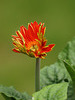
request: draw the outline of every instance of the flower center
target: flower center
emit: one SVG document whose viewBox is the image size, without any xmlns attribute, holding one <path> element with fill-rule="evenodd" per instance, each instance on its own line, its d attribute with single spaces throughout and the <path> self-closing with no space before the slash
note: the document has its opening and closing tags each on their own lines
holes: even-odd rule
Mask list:
<svg viewBox="0 0 75 100">
<path fill-rule="evenodd" d="M 38 48 L 39 47 L 35 44 L 33 44 L 30 49 L 30 50 L 35 52 Z"/>
<path fill-rule="evenodd" d="M 29 42 L 27 45 L 27 49 L 31 51 L 36 52 L 38 50 L 39 46 L 37 41 L 31 41 L 33 42 Z"/>
</svg>

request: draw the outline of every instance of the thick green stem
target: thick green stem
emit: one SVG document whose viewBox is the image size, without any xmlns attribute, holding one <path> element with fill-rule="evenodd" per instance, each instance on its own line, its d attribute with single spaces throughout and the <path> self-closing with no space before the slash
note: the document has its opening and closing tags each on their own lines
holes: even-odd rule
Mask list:
<svg viewBox="0 0 75 100">
<path fill-rule="evenodd" d="M 41 59 L 40 58 L 36 58 L 36 63 L 35 76 L 35 92 L 39 91 L 40 89 L 40 61 Z"/>
</svg>

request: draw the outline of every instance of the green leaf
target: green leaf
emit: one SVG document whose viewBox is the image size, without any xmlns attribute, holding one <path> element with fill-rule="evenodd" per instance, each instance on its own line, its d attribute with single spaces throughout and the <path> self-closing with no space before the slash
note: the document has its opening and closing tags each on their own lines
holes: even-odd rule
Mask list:
<svg viewBox="0 0 75 100">
<path fill-rule="evenodd" d="M 74 83 L 74 87 L 75 85 L 75 37 L 72 41 L 68 42 L 68 43 L 64 50 L 59 54 L 58 58 L 63 62 L 64 62 L 65 66 L 70 74 L 72 79 Z"/>
<path fill-rule="evenodd" d="M 59 60 L 56 62 L 56 63 L 49 66 L 44 67 L 41 71 L 41 76 L 40 74 L 41 79 L 40 80 L 41 88 L 42 88 L 49 85 L 56 83 L 67 82 L 71 82 L 72 81 L 71 78 L 64 65 L 64 63 Z"/>
<path fill-rule="evenodd" d="M 66 62 L 71 65 L 75 71 L 75 38 L 73 38 L 73 40 L 67 43 L 67 45 L 63 51 L 61 52 L 60 53 L 58 57 L 60 60 L 68 61 Z"/>
<path fill-rule="evenodd" d="M 2 94 L 2 95 L 5 99 L 6 100 L 15 100 L 15 99 L 11 97 L 12 98 L 5 96 L 7 95 Z"/>
<path fill-rule="evenodd" d="M 72 100 L 73 92 L 72 80 L 70 76 L 65 67 L 64 63 L 62 61 L 58 60 L 57 62 L 49 66 L 45 67 L 41 70 L 41 75 L 40 76 L 41 80 L 40 78 L 41 89 L 42 88 L 49 85 L 58 83 L 67 82 L 69 83 L 68 94 L 68 96 L 69 100 Z"/>
<path fill-rule="evenodd" d="M 75 71 L 74 73 L 75 67 L 75 37 L 73 40 L 69 42 L 64 50 L 60 53 L 58 57 L 58 61 L 52 65 L 45 67 L 41 70 L 41 79 L 40 80 L 41 84 L 41 88 L 42 88 L 49 85 L 56 83 L 67 82 L 69 82 L 68 96 L 68 100 L 74 100 L 73 97 L 73 88 L 72 79 L 74 83 L 74 87 L 75 85 Z M 67 71 L 66 69 L 67 67 Z"/>
<path fill-rule="evenodd" d="M 73 100 L 75 99 L 75 72 L 73 69 L 67 62 L 63 61 L 65 65 L 65 66 L 70 74 L 72 78 L 73 82 L 73 97 L 71 98 L 74 98 Z"/>
<path fill-rule="evenodd" d="M 12 87 L 8 87 L 0 86 L 0 92 L 3 96 L 5 99 L 6 100 L 31 100 L 31 96 L 30 96 L 26 93 L 21 93 L 17 91 Z"/>
<path fill-rule="evenodd" d="M 67 93 L 68 83 L 64 82 L 66 83 L 55 84 L 51 85 L 45 87 L 41 90 L 40 91 L 33 94 L 33 100 L 67 100 Z M 64 93 L 64 91 L 65 91 L 65 92 Z"/>
<path fill-rule="evenodd" d="M 73 81 L 74 93 L 74 99 L 75 97 L 75 37 L 72 41 L 68 42 L 68 43 L 64 50 L 59 54 L 58 58 L 63 62 L 64 62 L 65 66 L 69 73 Z"/>
</svg>

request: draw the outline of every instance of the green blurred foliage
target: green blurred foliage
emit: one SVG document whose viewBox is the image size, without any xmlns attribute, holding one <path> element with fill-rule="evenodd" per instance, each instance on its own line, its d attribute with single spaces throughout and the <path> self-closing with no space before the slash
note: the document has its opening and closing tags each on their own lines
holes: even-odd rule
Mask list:
<svg viewBox="0 0 75 100">
<path fill-rule="evenodd" d="M 23 25 L 24 25 L 26 28 L 28 23 L 33 22 L 36 20 L 38 23 L 41 22 L 43 23 L 44 21 L 46 28 L 46 35 L 45 35 L 48 41 L 48 44 L 53 43 L 57 44 L 56 45 L 54 49 L 50 52 L 46 58 L 46 59 L 41 61 L 41 68 L 45 66 L 45 65 L 49 65 L 55 62 L 57 58 L 58 53 L 65 47 L 67 41 L 71 40 L 75 35 L 75 0 L 36 0 L 0 0 L 0 84 L 7 85 L 5 86 L 9 86 L 13 85 L 18 90 L 22 92 L 26 91 L 30 94 L 32 94 L 34 91 L 35 85 L 34 87 L 35 79 L 35 59 L 29 57 L 23 54 L 19 54 L 12 52 L 13 45 L 12 44 L 11 36 L 13 33 L 14 35 L 16 31 L 19 30 L 20 26 Z M 1 100 L 3 100 L 2 98 Z"/>
</svg>

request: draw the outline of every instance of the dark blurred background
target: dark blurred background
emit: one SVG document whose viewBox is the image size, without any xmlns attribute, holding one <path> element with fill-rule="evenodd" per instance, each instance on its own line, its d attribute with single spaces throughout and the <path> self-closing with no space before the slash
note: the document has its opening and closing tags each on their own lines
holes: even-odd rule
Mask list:
<svg viewBox="0 0 75 100">
<path fill-rule="evenodd" d="M 27 91 L 30 95 L 35 91 L 34 87 L 35 79 L 35 59 L 29 57 L 23 54 L 20 54 L 12 52 L 13 45 L 12 44 L 11 35 L 14 34 L 15 36 L 15 33 L 18 29 L 19 31 L 20 26 L 23 25 L 26 27 L 28 26 L 27 24 L 31 22 L 37 21 L 38 23 L 41 22 L 43 23 L 44 21 L 46 28 L 46 33 L 45 35 L 48 41 L 48 44 L 53 43 L 57 44 L 53 50 L 54 51 L 49 52 L 47 57 L 46 58 L 46 59 L 41 61 L 41 68 L 47 65 L 53 64 L 57 59 L 57 57 L 60 51 L 65 47 L 67 42 L 72 39 L 75 35 L 75 0 L 0 0 L 0 84 L 2 84 L 6 86 L 10 86 L 12 85 L 18 90 L 21 92 Z M 4 100 L 1 95 L 0 96 L 0 100 Z"/>
</svg>

